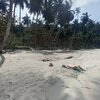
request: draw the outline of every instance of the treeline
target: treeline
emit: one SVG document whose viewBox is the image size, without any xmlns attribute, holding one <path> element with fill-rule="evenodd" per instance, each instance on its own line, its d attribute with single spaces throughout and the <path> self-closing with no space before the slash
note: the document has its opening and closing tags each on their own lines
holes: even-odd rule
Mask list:
<svg viewBox="0 0 100 100">
<path fill-rule="evenodd" d="M 87 12 L 80 15 L 80 8 L 77 8 L 74 10 L 71 9 L 72 5 L 73 4 L 71 0 L 67 1 L 68 0 L 1 0 L 0 3 L 0 41 L 3 41 L 1 45 L 5 44 L 7 44 L 3 46 L 6 48 L 15 48 L 18 46 L 29 46 L 40 49 L 52 49 L 63 48 L 68 49 L 66 48 L 73 49 L 92 48 L 99 48 L 100 46 L 100 23 L 92 20 Z M 29 13 L 33 15 L 33 16 L 32 20 L 28 15 L 27 13 L 22 19 L 21 14 L 21 12 L 25 5 L 29 11 Z M 19 20 L 16 20 L 15 12 L 16 10 L 17 4 L 20 8 L 19 15 Z M 9 29 L 8 24 L 10 25 L 10 21 L 9 20 L 11 17 L 11 22 L 10 33 L 9 30 L 7 34 L 7 30 L 8 28 Z M 7 9 L 10 8 L 11 10 Z M 80 18 L 80 22 L 79 20 Z M 5 38 L 5 42 L 4 40 Z"/>
</svg>

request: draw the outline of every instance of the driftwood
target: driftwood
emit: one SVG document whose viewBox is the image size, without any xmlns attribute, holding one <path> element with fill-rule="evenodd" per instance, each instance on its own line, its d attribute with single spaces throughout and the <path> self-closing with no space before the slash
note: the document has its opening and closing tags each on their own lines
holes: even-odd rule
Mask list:
<svg viewBox="0 0 100 100">
<path fill-rule="evenodd" d="M 81 65 L 66 65 L 68 66 L 62 65 L 62 67 L 67 69 L 74 70 L 79 72 L 86 71 L 81 67 L 79 66 Z"/>
<path fill-rule="evenodd" d="M 70 57 L 66 57 L 65 59 L 70 59 L 74 57 L 72 56 L 68 56 Z"/>
</svg>

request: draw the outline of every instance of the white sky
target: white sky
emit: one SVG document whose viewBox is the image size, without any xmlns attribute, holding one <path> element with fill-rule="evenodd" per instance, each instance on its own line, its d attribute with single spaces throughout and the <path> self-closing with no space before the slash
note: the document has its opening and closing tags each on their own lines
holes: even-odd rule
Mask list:
<svg viewBox="0 0 100 100">
<path fill-rule="evenodd" d="M 72 0 L 74 4 L 74 7 L 83 7 L 92 3 L 95 3 L 99 1 L 100 0 Z"/>
</svg>

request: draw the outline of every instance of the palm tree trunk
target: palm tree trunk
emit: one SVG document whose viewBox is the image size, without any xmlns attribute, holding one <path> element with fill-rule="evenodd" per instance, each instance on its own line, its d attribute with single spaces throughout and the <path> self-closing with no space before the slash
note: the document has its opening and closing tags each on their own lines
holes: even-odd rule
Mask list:
<svg viewBox="0 0 100 100">
<path fill-rule="evenodd" d="M 14 3 L 14 8 L 13 17 L 15 21 L 15 15 L 16 7 Z"/>
<path fill-rule="evenodd" d="M 1 52 L 6 44 L 6 41 L 9 35 L 11 26 L 12 14 L 13 1 L 14 0 L 10 0 L 10 4 L 9 8 L 8 19 L 9 19 L 7 25 L 6 32 L 1 46 L 0 50 Z"/>
<path fill-rule="evenodd" d="M 36 18 L 36 22 L 38 25 L 38 18 L 39 16 L 37 12 Z"/>
<path fill-rule="evenodd" d="M 20 5 L 19 17 L 19 26 L 21 23 L 21 7 Z"/>
<path fill-rule="evenodd" d="M 72 37 L 69 48 L 72 50 L 73 48 L 73 39 L 75 38 L 77 26 L 77 24 L 74 30 L 74 32 L 72 36 Z M 79 19 L 79 14 L 77 14 L 77 22 Z"/>
<path fill-rule="evenodd" d="M 79 13 L 77 16 L 77 21 L 79 21 Z"/>
<path fill-rule="evenodd" d="M 76 29 L 75 27 L 74 32 L 72 36 L 72 40 L 71 38 L 70 45 L 69 46 L 70 50 L 73 50 L 73 41 L 75 37 L 76 33 Z"/>
</svg>

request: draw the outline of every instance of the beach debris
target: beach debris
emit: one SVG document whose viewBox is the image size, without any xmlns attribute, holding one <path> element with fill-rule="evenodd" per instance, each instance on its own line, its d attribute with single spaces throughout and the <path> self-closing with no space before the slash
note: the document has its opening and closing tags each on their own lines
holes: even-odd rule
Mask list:
<svg viewBox="0 0 100 100">
<path fill-rule="evenodd" d="M 0 54 L 5 54 L 6 52 L 6 50 L 0 50 Z"/>
<path fill-rule="evenodd" d="M 62 65 L 62 67 L 67 69 L 74 70 L 79 72 L 86 71 L 81 67 L 79 66 L 81 65 L 72 65 L 70 64 L 66 66 L 64 65 Z"/>
<path fill-rule="evenodd" d="M 49 63 L 49 67 L 53 67 L 54 66 L 53 63 Z"/>
<path fill-rule="evenodd" d="M 65 59 L 70 59 L 74 57 L 72 56 L 68 56 L 70 57 L 66 57 Z"/>
<path fill-rule="evenodd" d="M 47 58 L 41 60 L 44 62 L 51 61 L 53 61 L 51 59 Z"/>
</svg>

